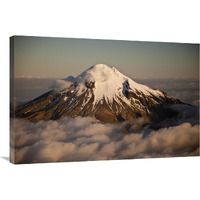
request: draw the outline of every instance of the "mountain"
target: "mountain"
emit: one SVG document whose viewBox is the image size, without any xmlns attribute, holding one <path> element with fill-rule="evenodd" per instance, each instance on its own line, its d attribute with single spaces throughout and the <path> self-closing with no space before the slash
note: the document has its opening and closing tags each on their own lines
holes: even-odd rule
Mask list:
<svg viewBox="0 0 200 200">
<path fill-rule="evenodd" d="M 71 76 L 61 81 L 66 82 L 66 88 L 59 90 L 52 90 L 23 105 L 18 106 L 15 111 L 15 117 L 24 118 L 34 122 L 41 120 L 57 120 L 67 116 L 74 118 L 78 116 L 87 117 L 93 117 L 104 123 L 119 123 L 128 120 L 133 121 L 142 117 L 147 124 L 159 123 L 167 119 L 178 115 L 178 113 L 170 109 L 169 105 L 178 104 L 183 104 L 180 100 L 172 98 L 165 92 L 152 89 L 144 85 L 137 83 L 121 73 L 115 68 L 102 64 L 98 64 L 89 68 L 85 71 L 75 78 Z"/>
</svg>

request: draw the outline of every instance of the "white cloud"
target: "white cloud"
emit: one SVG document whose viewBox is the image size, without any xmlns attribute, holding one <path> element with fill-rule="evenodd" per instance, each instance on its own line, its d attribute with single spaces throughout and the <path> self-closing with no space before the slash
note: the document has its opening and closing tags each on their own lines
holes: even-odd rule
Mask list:
<svg viewBox="0 0 200 200">
<path fill-rule="evenodd" d="M 187 122 L 179 124 L 179 125 L 167 128 L 163 128 L 156 131 L 154 130 L 149 130 L 147 135 L 145 129 L 140 131 L 132 130 L 128 133 L 123 133 L 123 127 L 125 124 L 118 125 L 108 124 L 102 124 L 90 117 L 84 118 L 78 117 L 74 119 L 68 117 L 58 121 L 41 121 L 37 123 L 32 123 L 24 120 L 16 119 L 15 122 L 15 142 L 13 137 L 11 137 L 11 142 L 13 147 L 15 146 L 16 163 L 48 162 L 67 161 L 96 160 L 134 158 L 184 156 L 199 155 L 199 124 L 193 125 Z"/>
<path fill-rule="evenodd" d="M 59 91 L 64 90 L 62 89 L 69 88 L 71 86 L 72 82 L 66 80 L 60 79 L 56 79 L 58 80 L 55 80 L 49 88 L 49 89 L 53 89 Z"/>
<path fill-rule="evenodd" d="M 173 127 L 167 128 L 163 128 L 157 131 L 152 131 L 148 136 L 144 138 L 143 139 L 141 134 L 140 137 L 131 139 L 131 137 L 129 141 L 129 138 L 124 138 L 127 143 L 128 141 L 128 146 L 125 150 L 120 153 L 120 158 L 149 157 L 176 156 L 187 155 L 186 152 L 188 153 L 193 150 L 194 147 L 195 151 L 198 148 L 199 144 L 199 125 L 191 126 L 191 124 L 187 123 L 183 123 L 183 124 Z"/>
</svg>

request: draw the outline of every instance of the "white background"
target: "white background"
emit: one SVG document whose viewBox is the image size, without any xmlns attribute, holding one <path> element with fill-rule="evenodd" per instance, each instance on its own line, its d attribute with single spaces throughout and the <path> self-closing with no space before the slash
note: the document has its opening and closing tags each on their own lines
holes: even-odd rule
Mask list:
<svg viewBox="0 0 200 200">
<path fill-rule="evenodd" d="M 9 153 L 9 117 L 8 113 L 9 105 L 9 36 L 16 35 L 53 36 L 59 37 L 92 38 L 155 41 L 185 42 L 194 43 L 200 43 L 200 28 L 199 24 L 200 16 L 198 1 L 172 0 L 163 1 L 159 0 L 122 1 L 112 0 L 91 1 L 87 0 L 60 1 L 44 0 L 25 1 L 21 0 L 8 0 L 0 2 L 0 65 L 1 69 L 0 86 L 1 111 L 0 116 L 1 125 L 0 138 L 0 199 L 6 200 L 7 199 L 71 199 L 138 199 L 199 199 L 200 160 L 199 157 L 163 159 L 149 159 L 137 160 L 84 162 L 43 164 L 21 165 L 12 165 L 7 160 Z"/>
</svg>

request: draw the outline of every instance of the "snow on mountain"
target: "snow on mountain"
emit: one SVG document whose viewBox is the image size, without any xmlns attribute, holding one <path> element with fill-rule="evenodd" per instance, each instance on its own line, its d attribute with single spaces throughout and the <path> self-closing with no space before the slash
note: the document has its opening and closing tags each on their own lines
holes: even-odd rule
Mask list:
<svg viewBox="0 0 200 200">
<path fill-rule="evenodd" d="M 102 64 L 96 64 L 85 71 L 74 79 L 73 80 L 78 86 L 77 85 L 78 95 L 84 94 L 83 93 L 88 89 L 87 85 L 91 84 L 91 88 L 94 84 L 93 88 L 94 94 L 95 99 L 93 103 L 95 104 L 97 103 L 104 98 L 105 98 L 106 101 L 111 103 L 114 99 L 117 100 L 115 97 L 120 97 L 123 101 L 127 103 L 131 106 L 130 102 L 126 100 L 128 99 L 124 96 L 125 90 L 125 88 L 128 89 L 132 90 L 134 92 L 138 91 L 148 96 L 162 96 L 163 98 L 163 94 L 161 91 L 157 90 L 153 90 L 146 86 L 135 82 L 126 76 L 119 72 L 116 68 L 107 66 L 108 65 Z"/>
<path fill-rule="evenodd" d="M 55 90 L 50 91 L 43 95 L 21 106 L 17 107 L 15 116 L 28 119 L 32 121 L 47 120 L 51 119 L 54 120 L 62 118 L 66 116 L 74 117 L 81 116 L 83 117 L 88 116 L 93 117 L 105 123 L 116 123 L 128 120 L 133 120 L 142 117 L 148 123 L 155 121 L 164 120 L 167 116 L 171 116 L 174 112 L 165 109 L 164 105 L 175 104 L 181 103 L 180 101 L 168 96 L 167 93 L 152 89 L 144 85 L 137 83 L 121 73 L 115 67 L 110 67 L 104 64 L 98 64 L 89 68 L 78 76 L 74 78 L 75 77 L 70 76 L 58 83 L 66 87 L 58 92 L 59 87 Z"/>
</svg>

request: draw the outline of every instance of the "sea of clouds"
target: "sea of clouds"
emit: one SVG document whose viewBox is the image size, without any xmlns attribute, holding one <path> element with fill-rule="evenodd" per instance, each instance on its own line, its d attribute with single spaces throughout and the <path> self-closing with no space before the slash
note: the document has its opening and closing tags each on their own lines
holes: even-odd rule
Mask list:
<svg viewBox="0 0 200 200">
<path fill-rule="evenodd" d="M 15 158 L 15 163 L 26 163 L 49 162 L 81 161 L 98 160 L 128 159 L 139 158 L 155 158 L 166 157 L 189 156 L 199 156 L 199 124 L 196 117 L 189 114 L 182 120 L 173 126 L 164 126 L 158 130 L 154 130 L 148 127 L 145 127 L 141 130 L 137 130 L 136 126 L 131 127 L 128 131 L 124 132 L 124 128 L 128 122 L 120 124 L 103 124 L 92 118 L 86 117 L 85 118 L 79 117 L 73 119 L 67 117 L 63 119 L 55 121 L 39 121 L 38 123 L 34 123 L 21 119 L 11 119 L 11 125 L 15 130 L 15 135 L 11 135 L 11 152 Z M 142 124 L 143 122 L 142 118 L 136 122 Z M 188 116 L 191 119 L 187 122 Z"/>
</svg>

